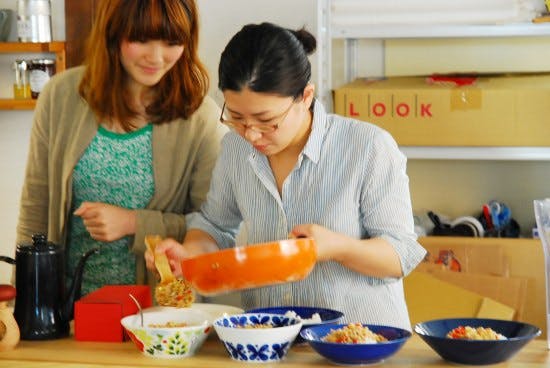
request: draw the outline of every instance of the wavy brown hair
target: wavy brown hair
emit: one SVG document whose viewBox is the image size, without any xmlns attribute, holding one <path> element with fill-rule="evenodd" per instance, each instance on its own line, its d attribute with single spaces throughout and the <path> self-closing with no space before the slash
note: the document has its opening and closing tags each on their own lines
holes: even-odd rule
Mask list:
<svg viewBox="0 0 550 368">
<path fill-rule="evenodd" d="M 164 40 L 172 44 L 180 44 L 184 46 L 183 54 L 173 67 L 166 73 L 155 87 L 155 94 L 153 100 L 147 107 L 146 112 L 155 124 L 169 122 L 177 118 L 187 118 L 199 107 L 208 91 L 209 81 L 206 69 L 198 57 L 198 41 L 199 29 L 197 8 L 194 0 L 101 0 L 98 5 L 96 18 L 87 42 L 84 75 L 79 87 L 79 93 L 88 103 L 100 121 L 117 120 L 127 132 L 135 127 L 129 122 L 138 114 L 131 107 L 130 98 L 125 86 L 128 75 L 122 65 L 120 49 L 121 42 L 125 40 L 131 41 Z"/>
</svg>

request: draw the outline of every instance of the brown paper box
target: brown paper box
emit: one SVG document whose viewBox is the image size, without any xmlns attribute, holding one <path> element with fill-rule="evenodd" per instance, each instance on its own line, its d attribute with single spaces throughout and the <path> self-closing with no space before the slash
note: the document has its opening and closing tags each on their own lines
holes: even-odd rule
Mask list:
<svg viewBox="0 0 550 368">
<path fill-rule="evenodd" d="M 521 321 L 524 317 L 524 313 L 527 293 L 528 279 L 519 277 L 507 277 L 487 275 L 463 272 L 455 272 L 433 267 L 429 264 L 423 263 L 415 271 L 428 273 L 438 279 L 486 297 L 505 305 L 514 310 L 516 313 L 509 317 Z"/>
<path fill-rule="evenodd" d="M 550 125 L 547 120 L 550 115 L 550 74 L 528 75 L 479 77 L 473 85 L 456 87 L 448 83 L 429 84 L 424 77 L 398 77 L 381 80 L 370 80 L 360 79 L 336 89 L 334 93 L 334 111 L 339 114 L 374 123 L 382 127 L 392 134 L 399 145 L 417 146 L 550 146 Z"/>
<path fill-rule="evenodd" d="M 431 255 L 437 255 L 440 249 L 452 250 L 459 255 L 463 251 L 465 255 L 471 249 L 477 250 L 477 255 L 486 255 L 481 257 L 483 262 L 488 268 L 484 271 L 477 268 L 476 272 L 488 276 L 495 276 L 494 270 L 503 270 L 501 257 L 506 259 L 506 268 L 510 278 L 517 278 L 522 279 L 521 284 L 527 284 L 527 291 L 515 318 L 535 325 L 543 330 L 543 336 L 546 332 L 545 275 L 543 250 L 539 239 L 484 238 L 453 237 L 447 236 L 429 236 L 418 238 L 419 242 Z M 506 285 L 494 285 L 493 292 L 506 293 Z M 521 295 L 523 286 L 519 286 L 515 291 Z M 495 247 L 500 248 L 500 252 L 494 252 Z M 443 268 L 435 266 L 436 271 Z M 495 264 L 501 264 L 497 268 Z"/>
<path fill-rule="evenodd" d="M 444 318 L 462 318 L 483 316 L 485 318 L 492 318 L 501 319 L 509 317 L 515 313 L 514 309 L 496 301 L 447 282 L 440 280 L 433 276 L 424 272 L 414 271 L 404 279 L 404 286 L 406 299 L 409 311 L 410 318 L 413 325 L 419 322 L 435 319 Z"/>
</svg>

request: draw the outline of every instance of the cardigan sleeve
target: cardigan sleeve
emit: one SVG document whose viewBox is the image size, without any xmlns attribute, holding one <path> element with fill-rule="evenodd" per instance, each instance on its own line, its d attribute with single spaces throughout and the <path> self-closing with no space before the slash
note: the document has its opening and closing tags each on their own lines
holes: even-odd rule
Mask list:
<svg viewBox="0 0 550 368">
<path fill-rule="evenodd" d="M 49 197 L 48 174 L 49 163 L 50 121 L 48 114 L 51 89 L 46 87 L 41 93 L 35 109 L 31 131 L 23 186 L 20 200 L 19 215 L 16 240 L 17 244 L 30 241 L 32 234 L 37 233 L 48 234 L 48 215 Z"/>
<path fill-rule="evenodd" d="M 223 136 L 227 132 L 227 128 L 218 122 L 220 110 L 213 100 L 207 97 L 203 105 L 188 121 L 173 122 L 169 124 L 183 124 L 179 126 L 159 128 L 159 135 L 152 139 L 162 142 L 153 148 L 153 157 L 155 164 L 155 195 L 147 209 L 137 210 L 136 229 L 133 245 L 133 251 L 138 254 L 142 254 L 145 250 L 144 239 L 147 234 L 154 234 L 182 241 L 186 232 L 185 214 L 199 210 L 206 197 L 213 169 L 220 150 L 220 142 Z"/>
</svg>

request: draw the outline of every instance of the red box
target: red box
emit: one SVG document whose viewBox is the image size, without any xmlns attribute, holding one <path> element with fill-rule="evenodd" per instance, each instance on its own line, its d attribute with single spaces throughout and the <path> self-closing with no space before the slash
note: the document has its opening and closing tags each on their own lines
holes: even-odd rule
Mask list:
<svg viewBox="0 0 550 368">
<path fill-rule="evenodd" d="M 74 322 L 74 335 L 76 340 L 85 341 L 121 342 L 127 339 L 120 321 L 124 317 L 138 312 L 137 306 L 129 296 L 130 293 L 138 300 L 143 309 L 152 306 L 152 299 L 150 287 L 146 285 L 107 285 L 85 296 L 75 303 Z"/>
</svg>

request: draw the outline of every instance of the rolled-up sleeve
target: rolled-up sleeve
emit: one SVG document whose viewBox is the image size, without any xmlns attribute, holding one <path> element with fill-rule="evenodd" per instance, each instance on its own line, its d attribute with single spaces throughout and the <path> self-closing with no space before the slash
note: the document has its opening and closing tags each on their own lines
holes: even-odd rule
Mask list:
<svg viewBox="0 0 550 368">
<path fill-rule="evenodd" d="M 369 178 L 365 182 L 362 192 L 361 209 L 363 216 L 363 224 L 370 237 L 381 237 L 392 245 L 399 256 L 403 275 L 408 275 L 423 259 L 426 253 L 425 249 L 417 242 L 417 236 L 414 230 L 414 222 L 409 187 L 409 181 L 406 171 L 406 159 L 389 133 L 382 130 L 377 130 L 368 154 L 365 178 Z"/>
</svg>

